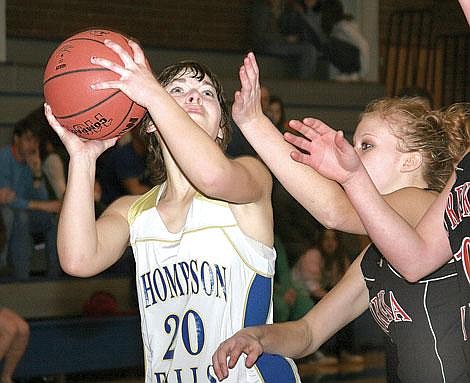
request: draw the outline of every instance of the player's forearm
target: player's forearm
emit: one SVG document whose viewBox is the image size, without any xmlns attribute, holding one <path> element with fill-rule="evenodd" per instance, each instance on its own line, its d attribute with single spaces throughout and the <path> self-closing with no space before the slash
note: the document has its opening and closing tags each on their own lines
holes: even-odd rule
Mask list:
<svg viewBox="0 0 470 383">
<path fill-rule="evenodd" d="M 212 188 L 216 188 L 224 182 L 219 179 L 224 176 L 224 172 L 230 165 L 229 161 L 215 141 L 195 122 L 191 118 L 163 88 L 161 88 L 155 91 L 154 103 L 149 107 L 149 111 L 164 141 L 170 152 L 183 172 L 199 190 L 210 195 L 214 195 Z"/>
<path fill-rule="evenodd" d="M 87 257 L 93 257 L 96 251 L 97 245 L 97 237 L 94 210 L 94 192 L 95 170 L 95 163 L 91 160 L 84 158 L 71 158 L 69 165 L 69 174 L 67 188 L 65 193 L 59 221 L 58 232 L 58 251 L 62 267 L 69 273 L 76 274 L 81 265 L 85 265 Z"/>
<path fill-rule="evenodd" d="M 290 154 L 295 148 L 285 141 L 281 133 L 274 127 L 269 119 L 263 115 L 263 117 L 244 125 L 239 125 L 242 132 L 252 146 L 265 163 L 287 190 L 312 216 L 326 227 L 357 234 L 365 234 L 365 229 L 343 190 L 337 183 L 322 176 L 306 165 L 291 160 Z"/>
<path fill-rule="evenodd" d="M 418 269 L 424 267 L 428 261 L 426 261 L 426 256 L 420 256 L 423 252 L 424 245 L 421 238 L 410 224 L 395 211 L 383 198 L 378 192 L 364 168 L 346 184 L 343 186 L 354 207 L 360 216 L 370 238 L 389 262 L 403 275 L 415 275 L 414 268 Z"/>
<path fill-rule="evenodd" d="M 290 322 L 278 323 L 270 325 L 266 325 L 253 328 L 255 333 L 259 340 L 263 348 L 264 352 L 274 354 L 281 354 L 281 355 L 293 358 L 299 358 L 307 355 L 313 352 L 310 332 L 307 323 L 302 319 Z"/>
</svg>

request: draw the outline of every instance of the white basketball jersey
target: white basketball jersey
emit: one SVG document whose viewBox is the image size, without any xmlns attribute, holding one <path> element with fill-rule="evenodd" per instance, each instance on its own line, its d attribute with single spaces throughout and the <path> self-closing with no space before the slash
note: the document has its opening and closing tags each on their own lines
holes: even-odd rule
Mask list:
<svg viewBox="0 0 470 383">
<path fill-rule="evenodd" d="M 155 187 L 136 201 L 129 210 L 130 238 L 136 263 L 136 277 L 146 365 L 146 383 L 184 383 L 217 382 L 212 366 L 212 355 L 221 342 L 243 327 L 272 322 L 272 289 L 276 251 L 242 234 L 227 202 L 209 199 L 197 193 L 192 202 L 184 226 L 179 233 L 169 233 L 156 209 L 163 187 Z M 295 365 L 291 360 L 274 355 L 264 354 L 253 368 L 245 369 L 243 357 L 230 373 L 227 382 L 300 382 Z"/>
</svg>

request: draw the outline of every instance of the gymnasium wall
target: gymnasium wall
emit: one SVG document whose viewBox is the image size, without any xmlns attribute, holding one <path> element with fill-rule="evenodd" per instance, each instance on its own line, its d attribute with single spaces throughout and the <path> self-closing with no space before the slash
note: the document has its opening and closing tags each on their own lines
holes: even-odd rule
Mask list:
<svg viewBox="0 0 470 383">
<path fill-rule="evenodd" d="M 40 39 L 60 40 L 76 31 L 92 26 L 104 26 L 114 28 L 129 34 L 140 40 L 143 44 L 166 48 L 240 50 L 246 49 L 249 12 L 249 0 L 233 0 L 229 1 L 211 0 L 141 0 L 137 1 L 125 0 L 102 1 L 90 0 L 8 0 L 6 5 L 7 35 L 11 37 L 34 37 Z"/>
<path fill-rule="evenodd" d="M 115 28 L 132 35 L 146 45 L 165 48 L 224 50 L 245 51 L 249 46 L 249 16 L 251 0 L 233 0 L 229 1 L 213 0 L 141 0 L 137 2 L 128 0 L 99 1 L 91 0 L 7 0 L 6 5 L 7 35 L 11 37 L 24 37 L 51 40 L 60 40 L 78 30 L 93 26 L 105 26 Z M 457 0 L 356 0 L 361 2 L 380 1 L 379 30 L 381 42 L 386 39 L 389 16 L 394 10 L 406 8 L 428 8 L 438 15 L 445 15 L 442 19 L 441 31 L 463 31 L 468 30 Z M 350 0 L 342 0 L 345 5 Z"/>
</svg>

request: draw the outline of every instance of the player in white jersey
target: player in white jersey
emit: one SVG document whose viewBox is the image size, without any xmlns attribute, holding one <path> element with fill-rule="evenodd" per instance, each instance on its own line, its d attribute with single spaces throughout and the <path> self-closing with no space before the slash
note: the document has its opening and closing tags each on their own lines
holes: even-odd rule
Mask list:
<svg viewBox="0 0 470 383">
<path fill-rule="evenodd" d="M 93 85 L 94 90 L 113 88 L 120 89 L 136 102 L 148 109 L 150 116 L 144 123 L 158 186 L 143 196 L 125 196 L 112 203 L 95 222 L 93 204 L 93 189 L 97 156 L 115 143 L 117 139 L 83 141 L 60 126 L 46 104 L 46 114 L 51 125 L 62 139 L 70 155 L 68 182 L 59 224 L 58 246 L 62 268 L 70 274 L 85 277 L 101 272 L 118 260 L 128 245 L 132 244 L 137 265 L 137 281 L 146 363 L 146 382 L 217 382 L 211 364 L 211 356 L 220 341 L 243 327 L 271 321 L 271 297 L 275 255 L 273 247 L 273 223 L 271 203 L 271 177 L 264 165 L 253 157 L 229 158 L 223 153 L 229 137 L 229 120 L 221 87 L 215 76 L 202 65 L 192 62 L 183 62 L 166 68 L 157 80 L 149 70 L 143 51 L 136 42 L 129 41 L 133 57 L 112 41 L 105 41 L 105 45 L 118 54 L 125 65 L 120 65 L 102 58 L 91 58 L 92 63 L 117 73 L 121 79 Z M 266 355 L 253 369 L 247 369 L 241 361 L 233 382 L 294 382 L 300 380 L 292 361 L 273 355 Z"/>
</svg>

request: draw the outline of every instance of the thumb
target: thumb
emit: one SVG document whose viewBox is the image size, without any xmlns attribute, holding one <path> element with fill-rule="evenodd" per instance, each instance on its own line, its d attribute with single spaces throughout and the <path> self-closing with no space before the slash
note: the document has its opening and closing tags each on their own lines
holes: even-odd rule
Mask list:
<svg viewBox="0 0 470 383">
<path fill-rule="evenodd" d="M 341 131 L 337 131 L 334 138 L 334 142 L 339 151 L 346 154 L 347 153 L 348 153 L 350 145 L 344 137 L 344 135 L 343 131 L 339 130 Z"/>
</svg>

